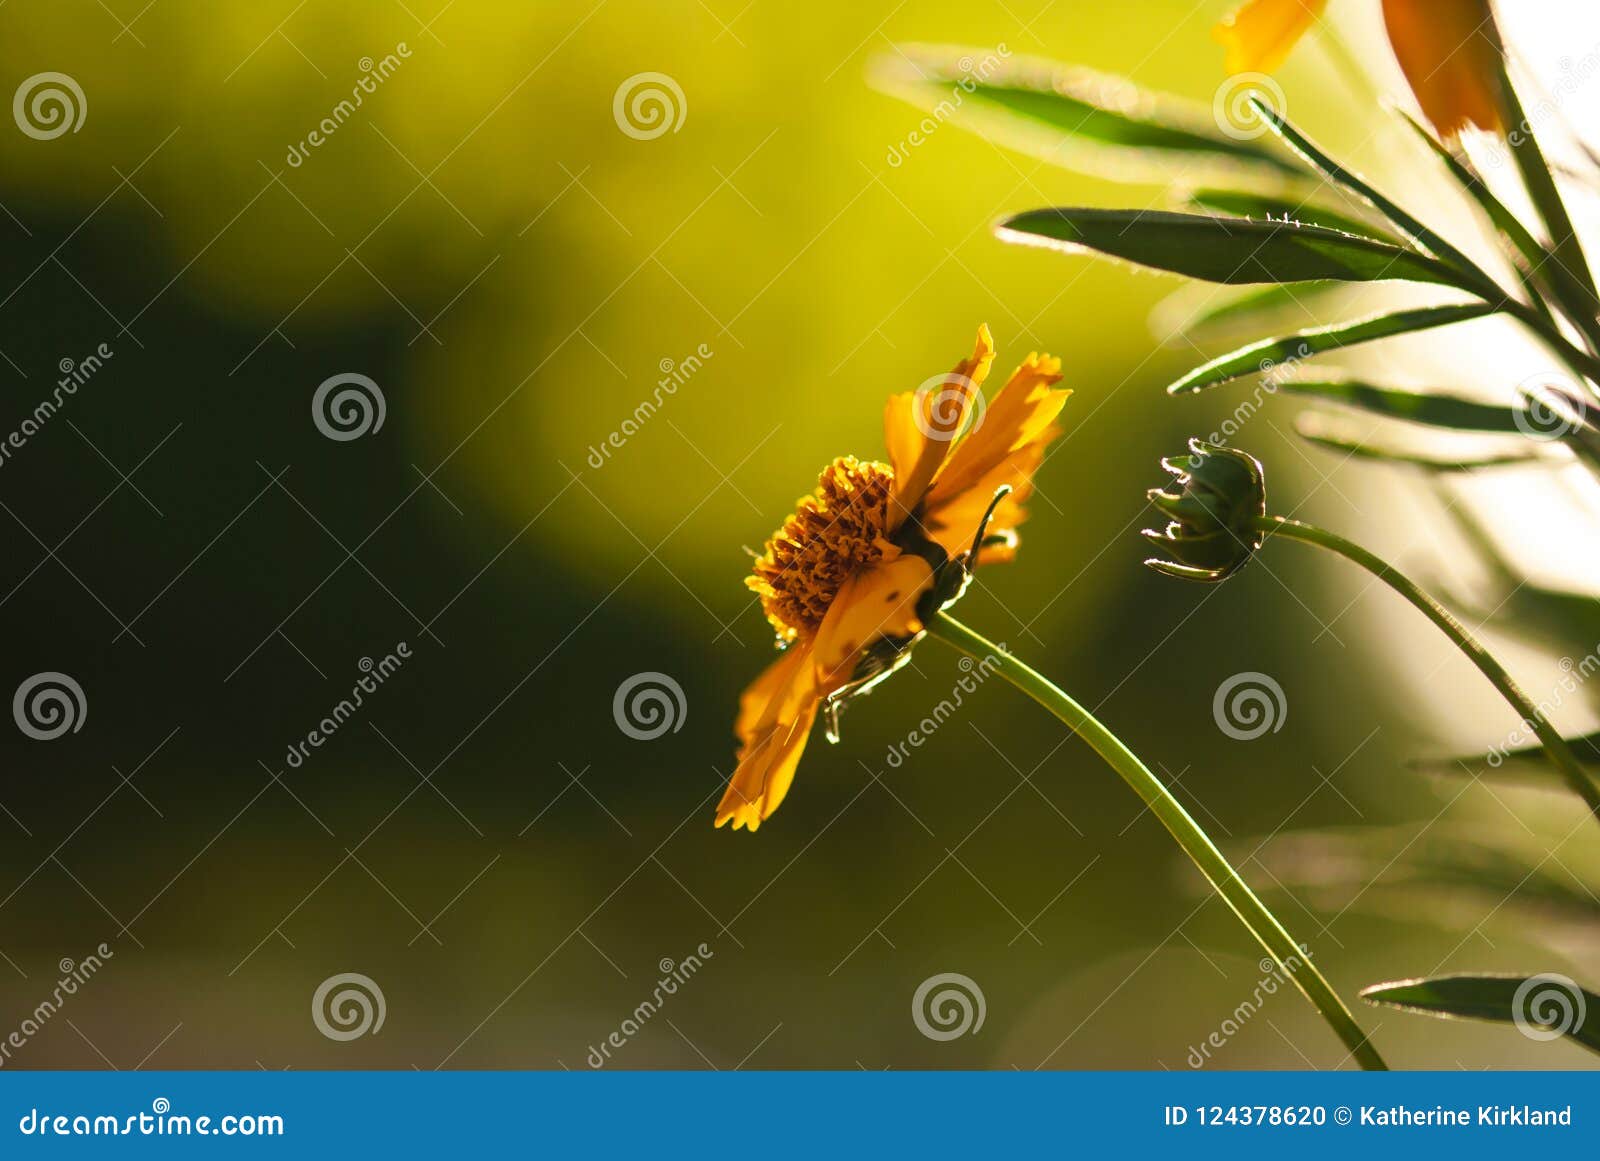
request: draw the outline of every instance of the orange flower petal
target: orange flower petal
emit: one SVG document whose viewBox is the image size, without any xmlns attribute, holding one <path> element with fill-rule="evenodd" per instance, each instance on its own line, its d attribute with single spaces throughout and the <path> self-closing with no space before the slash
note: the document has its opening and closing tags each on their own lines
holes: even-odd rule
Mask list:
<svg viewBox="0 0 1600 1161">
<path fill-rule="evenodd" d="M 1327 0 L 1249 0 L 1212 29 L 1212 37 L 1226 48 L 1225 69 L 1229 74 L 1249 72 L 1271 72 L 1280 67 L 1295 45 L 1325 9 Z"/>
<path fill-rule="evenodd" d="M 735 726 L 740 742 L 737 767 L 716 812 L 715 825 L 720 827 L 731 821 L 735 829 L 745 826 L 754 831 L 777 807 L 787 793 L 816 716 L 821 697 L 814 679 L 810 645 L 800 644 L 790 648 L 745 689 Z"/>
<path fill-rule="evenodd" d="M 970 432 L 942 466 L 926 496 L 929 506 L 968 490 L 1014 452 L 1040 438 L 1055 421 L 1071 391 L 1051 388 L 1062 379 L 1059 358 L 1033 353 L 1018 367 Z"/>
<path fill-rule="evenodd" d="M 896 481 L 890 504 L 888 532 L 892 534 L 917 506 L 963 428 L 970 413 L 972 401 L 987 376 L 996 351 L 988 328 L 985 324 L 979 328 L 973 356 L 957 364 L 951 372 L 928 383 L 919 391 L 891 396 L 885 411 L 885 442 Z"/>
<path fill-rule="evenodd" d="M 922 516 L 922 526 L 927 535 L 953 556 L 968 549 L 997 489 L 1004 484 L 1014 489 L 995 506 L 989 527 L 990 534 L 1011 533 L 1028 518 L 1024 503 L 1032 492 L 1032 477 L 1042 459 L 1047 440 L 1057 434 L 1058 429 L 1051 428 L 1044 438 L 1013 453 L 982 478 L 974 487 L 928 508 Z M 981 551 L 980 563 L 1008 561 L 1014 557 L 1014 551 L 991 546 Z"/>
<path fill-rule="evenodd" d="M 802 644 L 785 649 L 758 677 L 747 686 L 740 698 L 739 708 L 735 723 L 735 733 L 742 747 L 751 745 L 770 705 L 774 706 L 777 698 L 775 716 L 783 712 L 781 702 L 785 695 L 802 693 L 801 685 L 795 680 L 805 675 L 810 665 L 809 649 Z"/>
<path fill-rule="evenodd" d="M 1493 132 L 1503 132 L 1507 120 L 1500 83 L 1502 46 L 1487 0 L 1384 0 L 1382 7 L 1390 44 L 1425 117 L 1446 137 L 1453 137 L 1470 124 Z"/>
<path fill-rule="evenodd" d="M 731 821 L 735 830 L 745 827 L 752 832 L 777 809 L 788 792 L 814 723 L 819 703 L 813 699 L 805 704 L 795 721 L 774 723 L 762 732 L 754 743 L 742 751 L 739 764 L 717 809 L 714 826 L 720 827 Z"/>
<path fill-rule="evenodd" d="M 1021 504 L 1031 492 L 1033 475 L 1042 459 L 1044 448 L 1060 431 L 1053 425 L 1071 391 L 1052 386 L 1061 380 L 1059 359 L 1031 353 L 994 399 L 977 424 L 948 459 L 925 496 L 922 524 L 925 530 L 951 554 L 966 549 L 997 489 L 1008 484 L 1014 491 L 997 505 L 992 526 L 995 532 L 1013 530 L 1026 516 Z"/>
<path fill-rule="evenodd" d="M 883 637 L 908 638 L 923 630 L 915 608 L 932 581 L 932 568 L 920 555 L 904 554 L 895 559 L 878 562 L 852 577 L 842 588 L 819 628 L 813 647 L 817 683 L 828 693 L 849 681 L 864 651 Z"/>
</svg>

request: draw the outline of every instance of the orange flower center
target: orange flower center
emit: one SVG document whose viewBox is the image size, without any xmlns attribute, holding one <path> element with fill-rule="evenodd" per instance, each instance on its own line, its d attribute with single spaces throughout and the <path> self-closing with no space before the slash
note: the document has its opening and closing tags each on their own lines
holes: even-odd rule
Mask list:
<svg viewBox="0 0 1600 1161">
<path fill-rule="evenodd" d="M 815 491 L 800 501 L 797 510 L 769 540 L 746 582 L 760 597 L 765 614 L 783 643 L 815 632 L 843 584 L 861 568 L 881 559 L 892 548 L 885 536 L 893 474 L 889 465 L 845 457 L 833 460 L 822 473 Z"/>
</svg>

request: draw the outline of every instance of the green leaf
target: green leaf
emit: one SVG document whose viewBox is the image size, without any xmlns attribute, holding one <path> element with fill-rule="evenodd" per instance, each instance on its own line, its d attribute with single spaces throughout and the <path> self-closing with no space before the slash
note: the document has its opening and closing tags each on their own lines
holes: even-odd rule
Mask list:
<svg viewBox="0 0 1600 1161">
<path fill-rule="evenodd" d="M 1442 163 L 1450 174 L 1477 203 L 1497 232 L 1524 282 L 1547 285 L 1568 318 L 1592 339 L 1600 336 L 1600 323 L 1596 322 L 1591 294 L 1578 281 L 1491 190 L 1469 163 L 1445 147 L 1425 128 L 1402 111 L 1401 116 Z"/>
<path fill-rule="evenodd" d="M 1096 176 L 1165 182 L 1178 176 L 1258 174 L 1299 177 L 1300 168 L 1277 148 L 1260 140 L 1238 140 L 1220 133 L 1208 107 L 1139 89 L 1124 79 L 1034 58 L 1006 57 L 991 49 L 912 44 L 875 59 L 868 77 L 874 86 L 928 112 L 931 126 L 922 130 L 923 137 L 948 121 L 1062 167 Z M 903 164 L 907 142 L 891 150 L 891 165 Z"/>
<path fill-rule="evenodd" d="M 1221 357 L 1193 370 L 1166 389 L 1172 395 L 1195 392 L 1256 372 L 1271 370 L 1287 362 L 1291 363 L 1328 351 L 1388 337 L 1417 332 L 1486 316 L 1495 309 L 1481 302 L 1410 309 L 1326 327 L 1301 331 L 1290 335 L 1263 341 Z"/>
<path fill-rule="evenodd" d="M 1562 656 L 1563 688 L 1587 683 L 1597 667 L 1595 642 L 1600 640 L 1600 601 L 1590 592 L 1559 589 L 1533 580 L 1504 553 L 1498 540 L 1464 504 L 1445 505 L 1445 512 L 1471 546 L 1486 574 L 1487 589 L 1478 601 L 1453 596 L 1449 602 L 1475 620 L 1479 620 Z M 1595 684 L 1584 687 L 1585 698 L 1593 703 L 1600 691 Z"/>
<path fill-rule="evenodd" d="M 1367 1002 L 1429 1015 L 1513 1023 L 1534 1039 L 1552 1039 L 1561 1034 L 1600 1054 L 1600 997 L 1577 986 L 1573 981 L 1551 974 L 1530 976 L 1467 975 L 1463 974 L 1399 981 L 1371 986 L 1359 993 Z"/>
<path fill-rule="evenodd" d="M 1346 284 L 1328 281 L 1272 285 L 1258 285 L 1220 291 L 1208 284 L 1186 283 L 1155 306 L 1150 319 L 1151 331 L 1165 344 L 1180 345 L 1185 338 L 1191 342 L 1222 338 L 1239 338 L 1246 334 L 1258 333 L 1276 319 L 1281 325 L 1286 315 L 1297 314 L 1296 322 L 1306 317 L 1310 306 Z"/>
<path fill-rule="evenodd" d="M 1258 96 L 1251 96 L 1250 103 L 1271 129 L 1293 150 L 1324 175 L 1370 205 L 1401 230 L 1468 280 L 1474 292 L 1494 302 L 1501 297 L 1498 286 L 1462 252 L 1352 171 L 1342 166 Z"/>
<path fill-rule="evenodd" d="M 1359 916 L 1444 933 L 1466 931 L 1488 913 L 1532 947 L 1567 956 L 1586 955 L 1593 946 L 1595 861 L 1577 856 L 1558 868 L 1548 856 L 1548 826 L 1570 829 L 1566 806 L 1554 801 L 1539 803 L 1520 801 L 1513 804 L 1529 827 L 1501 828 L 1491 821 L 1467 824 L 1440 819 L 1420 833 L 1415 825 L 1350 825 L 1235 838 L 1241 853 L 1250 852 L 1270 890 L 1326 916 Z M 1199 887 L 1187 888 L 1198 897 Z"/>
<path fill-rule="evenodd" d="M 1380 439 L 1354 434 L 1345 417 L 1338 418 L 1323 412 L 1307 412 L 1296 418 L 1296 432 L 1309 442 L 1345 456 L 1416 467 L 1439 472 L 1462 472 L 1485 468 L 1541 461 L 1543 457 L 1536 447 L 1524 445 L 1498 450 L 1488 450 L 1458 446 L 1463 443 L 1478 444 L 1481 437 L 1416 432 L 1405 438 Z"/>
<path fill-rule="evenodd" d="M 1391 419 L 1461 431 L 1511 435 L 1526 434 L 1517 421 L 1519 412 L 1512 408 L 1475 402 L 1442 392 L 1423 392 L 1379 385 L 1357 380 L 1284 379 L 1279 385 L 1283 391 L 1332 401 Z"/>
<path fill-rule="evenodd" d="M 1312 909 L 1343 914 L 1357 908 L 1366 915 L 1398 915 L 1449 930 L 1456 926 L 1458 911 L 1468 927 L 1489 910 L 1499 908 L 1539 947 L 1559 947 L 1577 933 L 1580 947 L 1588 945 L 1595 916 L 1592 861 L 1580 859 L 1556 867 L 1548 856 L 1548 846 L 1533 829 L 1520 829 L 1514 834 L 1485 823 L 1467 824 L 1438 821 L 1420 834 L 1415 826 L 1364 824 L 1277 833 L 1269 837 L 1237 840 L 1259 865 L 1274 889 L 1306 901 Z M 1422 899 L 1438 903 L 1418 912 Z M 1558 778 L 1551 778 L 1552 789 L 1562 786 Z"/>
<path fill-rule="evenodd" d="M 1585 290 L 1588 317 L 1593 318 L 1596 306 L 1600 304 L 1600 295 L 1584 254 L 1582 243 L 1565 206 L 1562 195 L 1539 143 L 1532 122 L 1524 112 L 1517 93 L 1502 59 L 1499 70 L 1499 86 L 1509 114 L 1507 120 L 1521 129 L 1506 136 L 1529 198 L 1545 225 L 1556 262 L 1567 269 Z"/>
<path fill-rule="evenodd" d="M 1406 247 L 1407 243 L 1399 236 L 1381 227 L 1307 200 L 1236 190 L 1203 188 L 1189 191 L 1185 199 L 1196 207 L 1210 212 L 1238 217 L 1294 221 L 1321 226 L 1349 234 L 1363 236 L 1399 247 Z"/>
<path fill-rule="evenodd" d="M 1412 250 L 1323 227 L 1276 220 L 1270 221 L 1156 211 L 1060 207 L 1023 212 L 1000 222 L 995 231 L 1004 240 L 1073 252 L 1089 251 L 1210 282 L 1226 284 L 1289 283 L 1319 280 L 1357 282 L 1396 280 L 1462 286 L 1461 278 L 1436 260 Z"/>
<path fill-rule="evenodd" d="M 1412 767 L 1428 774 L 1491 780 L 1507 784 L 1555 790 L 1563 789 L 1560 778 L 1542 745 L 1533 745 L 1493 753 L 1437 758 L 1420 759 L 1411 763 Z M 1565 739 L 1580 761 L 1591 768 L 1600 766 L 1600 733 Z"/>
</svg>

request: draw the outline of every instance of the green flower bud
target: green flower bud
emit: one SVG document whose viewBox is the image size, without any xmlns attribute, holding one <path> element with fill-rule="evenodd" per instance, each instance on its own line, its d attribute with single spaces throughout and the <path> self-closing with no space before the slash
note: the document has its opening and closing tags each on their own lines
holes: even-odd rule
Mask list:
<svg viewBox="0 0 1600 1161">
<path fill-rule="evenodd" d="M 1175 479 L 1166 489 L 1151 489 L 1147 495 L 1154 507 L 1172 521 L 1163 530 L 1145 529 L 1142 534 L 1166 555 L 1145 560 L 1147 566 L 1170 577 L 1209 582 L 1222 581 L 1244 566 L 1265 539 L 1256 522 L 1266 514 L 1264 471 L 1259 461 L 1244 452 L 1191 439 L 1188 454 L 1162 460 L 1162 465 Z"/>
</svg>

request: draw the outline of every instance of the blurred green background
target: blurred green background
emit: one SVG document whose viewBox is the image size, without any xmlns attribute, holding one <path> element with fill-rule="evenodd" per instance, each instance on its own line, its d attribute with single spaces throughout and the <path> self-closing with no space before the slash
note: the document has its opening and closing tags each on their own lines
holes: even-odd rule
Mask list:
<svg viewBox="0 0 1600 1161">
<path fill-rule="evenodd" d="M 663 960 L 714 954 L 613 1059 L 614 1067 L 1189 1067 L 1186 1058 L 1257 988 L 1259 955 L 1121 783 L 1032 704 L 993 682 L 898 769 L 884 756 L 961 676 L 937 643 L 850 715 L 839 747 L 814 739 L 788 803 L 756 836 L 713 831 L 710 812 L 731 765 L 735 699 L 770 655 L 769 633 L 741 581 L 747 560 L 833 455 L 880 456 L 882 400 L 949 368 L 987 320 L 1006 371 L 1033 348 L 1061 354 L 1073 396 L 1015 566 L 987 574 L 962 617 L 1041 666 L 1123 733 L 1235 856 L 1345 995 L 1382 979 L 1447 970 L 1569 971 L 1593 953 L 1570 851 L 1553 902 L 1518 881 L 1533 829 L 1570 827 L 1568 804 L 1433 784 L 1404 767 L 1409 756 L 1484 745 L 1508 725 L 1453 655 L 1351 576 L 1288 549 L 1220 589 L 1186 588 L 1140 569 L 1144 489 L 1162 481 L 1155 460 L 1221 421 L 1237 399 L 1168 401 L 1159 389 L 1201 356 L 1156 344 L 1147 318 L 1175 281 L 996 243 L 988 228 L 1000 213 L 1051 203 L 1158 204 L 1161 191 L 1065 173 L 945 125 L 890 165 L 922 114 L 868 87 L 869 61 L 902 40 L 965 43 L 1070 59 L 1209 102 L 1221 69 L 1207 30 L 1225 4 L 918 3 L 311 1 L 254 5 L 16 0 L 0 9 L 4 91 L 45 70 L 72 76 L 88 106 L 80 130 L 49 140 L 0 131 L 0 377 L 8 432 L 103 342 L 112 356 L 0 469 L 5 689 L 42 670 L 69 673 L 86 692 L 82 729 L 48 744 L 0 730 L 0 1035 L 51 993 L 60 961 L 109 945 L 107 966 L 7 1062 L 7 1067 L 575 1067 L 653 991 Z M 1249 431 L 1283 495 L 1336 526 L 1426 551 L 1398 482 L 1294 444 L 1280 400 Z M 1569 1045 L 1364 1011 L 1393 1063 L 1410 1066 L 1583 1065 Z M 1331 1067 L 1343 1052 L 1299 997 L 1282 991 L 1210 1056 L 1211 1067 Z M 1323 58 L 1308 48 L 1283 73 L 1299 120 L 1381 170 Z M 387 1001 L 382 1032 L 342 1044 L 320 1035 L 308 1011 L 319 983 L 343 971 L 371 976 Z M 945 1043 L 919 1034 L 909 1012 L 918 983 L 941 971 L 971 976 L 987 1000 L 982 1031 Z M 1212 722 L 1212 693 L 1241 670 L 1273 674 L 1289 706 L 1278 733 L 1234 742 Z M 624 736 L 611 712 L 618 685 L 644 670 L 669 674 L 686 694 L 681 728 L 650 742 Z M 341 372 L 370 376 L 387 404 L 384 426 L 349 442 L 324 438 L 311 418 L 315 388 Z M 1460 828 L 1490 834 L 1514 866 L 1442 895 L 1411 864 Z M 643 71 L 669 74 L 684 94 L 676 131 L 639 141 L 612 114 L 618 86 Z M 412 655 L 327 744 L 293 767 L 285 753 L 402 640 Z M 402 42 L 410 54 L 296 166 L 288 154 Z M 590 454 L 702 346 L 710 355 L 600 467 Z"/>
</svg>

